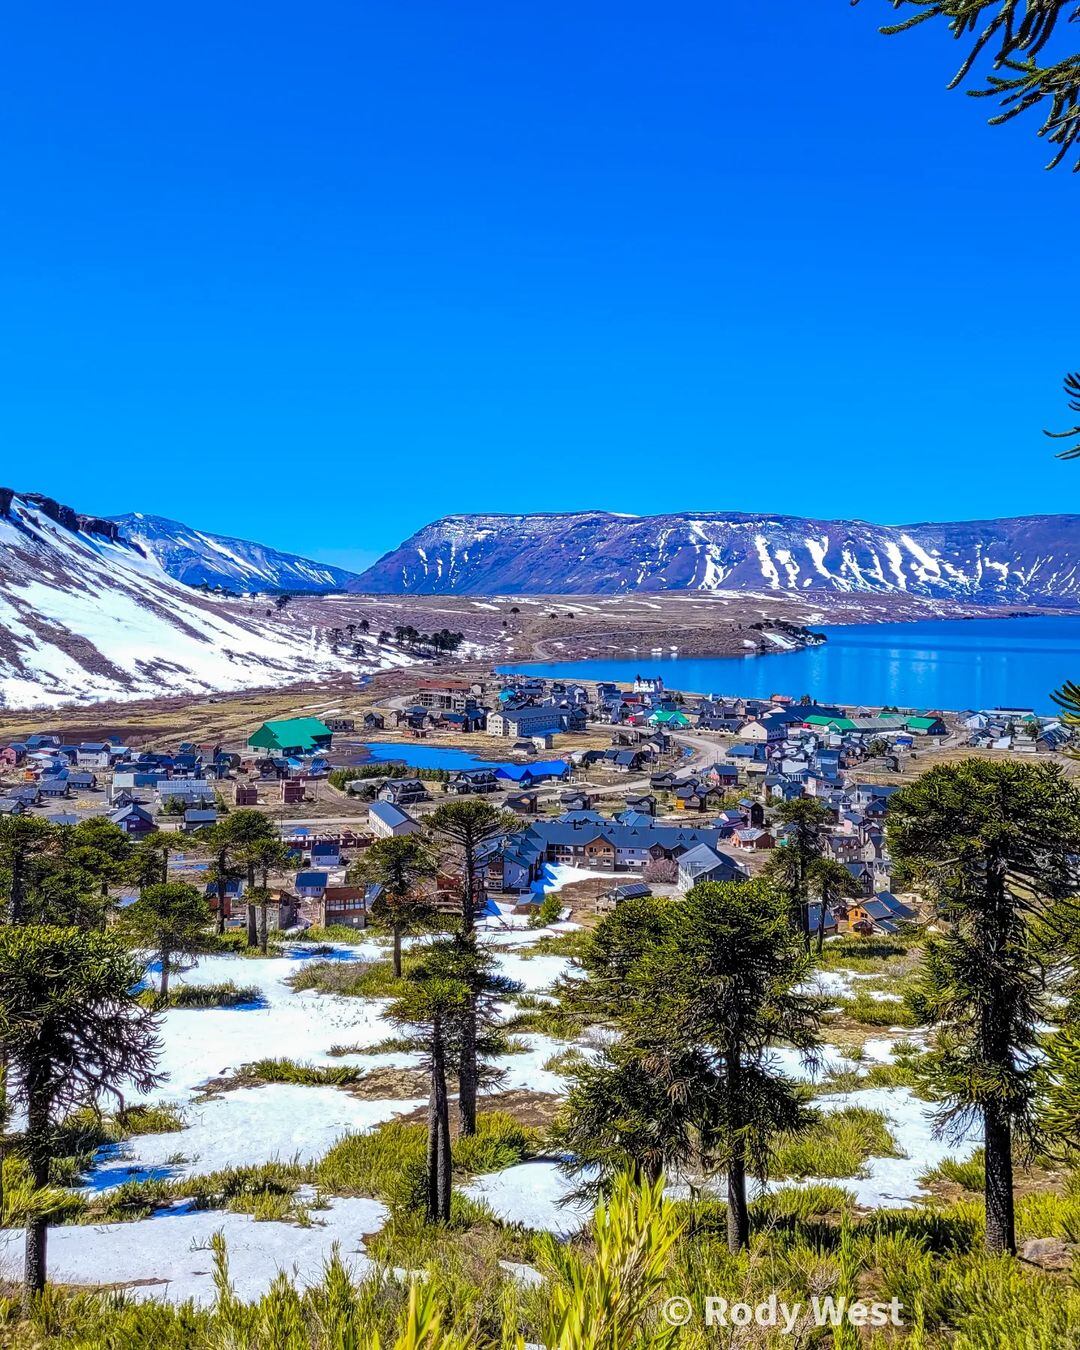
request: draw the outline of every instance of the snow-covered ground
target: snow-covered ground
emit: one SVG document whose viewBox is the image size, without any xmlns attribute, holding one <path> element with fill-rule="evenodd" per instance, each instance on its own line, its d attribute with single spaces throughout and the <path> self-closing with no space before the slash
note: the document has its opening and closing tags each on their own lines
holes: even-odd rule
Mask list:
<svg viewBox="0 0 1080 1350">
<path fill-rule="evenodd" d="M 293 990 L 287 981 L 313 959 L 351 961 L 386 959 L 386 945 L 365 939 L 353 945 L 316 949 L 298 942 L 280 958 L 209 957 L 178 979 L 195 985 L 230 981 L 254 987 L 258 996 L 249 1006 L 230 1009 L 170 1010 L 163 1015 L 160 1068 L 166 1079 L 148 1098 L 177 1105 L 186 1127 L 177 1133 L 141 1136 L 102 1151 L 84 1188 L 94 1193 L 133 1178 L 196 1176 L 236 1164 L 318 1159 L 346 1133 L 365 1130 L 422 1104 L 417 1098 L 367 1101 L 342 1089 L 282 1084 L 231 1088 L 197 1101 L 209 1079 L 227 1078 L 248 1062 L 281 1056 L 305 1063 L 400 1068 L 418 1066 L 420 1057 L 406 1052 L 364 1053 L 398 1031 L 383 1018 L 384 1001 Z M 360 1275 L 368 1267 L 360 1242 L 385 1220 L 385 1209 L 375 1201 L 336 1199 L 324 1210 L 313 1211 L 311 1228 L 224 1212 L 195 1213 L 178 1204 L 136 1223 L 56 1228 L 49 1237 L 53 1278 L 73 1283 L 136 1284 L 137 1297 L 211 1298 L 210 1236 L 220 1230 L 228 1242 L 233 1280 L 241 1296 L 251 1298 L 267 1288 L 279 1267 L 296 1274 L 300 1283 L 317 1278 L 335 1241 Z M 973 1136 L 952 1143 L 934 1138 L 929 1107 L 903 1088 L 875 1088 L 817 1099 L 825 1112 L 853 1103 L 884 1111 L 905 1159 L 870 1158 L 867 1177 L 842 1180 L 863 1205 L 901 1206 L 920 1194 L 917 1177 L 946 1156 L 967 1157 L 977 1141 Z M 588 1217 L 586 1208 L 567 1199 L 574 1185 L 546 1158 L 476 1178 L 464 1188 L 504 1219 L 560 1234 L 575 1231 Z M 483 934 L 503 973 L 538 994 L 575 969 L 565 957 L 528 953 L 531 945 L 568 924 L 540 930 L 503 926 L 504 913 L 495 912 Z M 569 1045 L 539 1034 L 520 1035 L 528 1049 L 501 1058 L 502 1089 L 563 1095 L 567 1078 L 544 1066 Z M 860 1068 L 838 1048 L 825 1046 L 819 1071 L 812 1075 L 795 1050 L 775 1051 L 776 1067 L 804 1081 L 836 1069 Z M 889 1062 L 896 1042 L 913 1034 L 899 1031 L 865 1041 L 862 1062 Z M 13 1272 L 22 1255 L 22 1233 L 0 1233 L 0 1272 Z M 819 971 L 815 985 L 828 994 L 845 993 L 854 977 Z M 593 1030 L 574 1048 L 594 1055 L 603 1036 Z M 580 878 L 558 868 L 557 885 Z M 347 1056 L 330 1055 L 333 1046 L 355 1047 Z"/>
<path fill-rule="evenodd" d="M 51 1228 L 48 1241 L 50 1278 L 57 1283 L 124 1286 L 135 1299 L 162 1298 L 179 1303 L 191 1298 L 203 1306 L 214 1301 L 213 1264 L 209 1242 L 220 1231 L 227 1244 L 231 1283 L 239 1297 L 249 1301 L 263 1294 L 279 1270 L 287 1272 L 300 1287 L 319 1281 L 335 1242 L 355 1277 L 361 1277 L 371 1268 L 362 1246 L 363 1237 L 379 1231 L 388 1214 L 381 1202 L 362 1199 L 334 1199 L 327 1210 L 314 1213 L 311 1227 L 272 1221 L 255 1221 L 250 1215 L 215 1211 L 192 1212 L 187 1206 L 175 1206 L 142 1221 L 98 1226 L 71 1226 Z M 22 1257 L 22 1230 L 0 1230 L 0 1274 L 13 1275 Z"/>
<path fill-rule="evenodd" d="M 287 1084 L 268 1084 L 258 1087 L 240 1088 L 184 1109 L 185 1129 L 178 1133 L 139 1136 L 99 1151 L 99 1162 L 84 1189 L 97 1192 L 130 1180 L 188 1177 L 207 1173 L 240 1163 L 258 1165 L 275 1160 L 305 1163 L 323 1157 L 343 1134 L 366 1130 L 427 1100 L 364 1100 L 331 1087 L 316 1087 Z"/>
</svg>

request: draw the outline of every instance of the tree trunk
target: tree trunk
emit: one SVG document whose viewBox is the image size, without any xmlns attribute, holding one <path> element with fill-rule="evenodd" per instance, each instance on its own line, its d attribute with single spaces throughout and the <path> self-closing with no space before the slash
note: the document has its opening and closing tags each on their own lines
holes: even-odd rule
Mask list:
<svg viewBox="0 0 1080 1350">
<path fill-rule="evenodd" d="M 727 1239 L 729 1249 L 733 1254 L 749 1247 L 749 1220 L 746 1191 L 746 1171 L 744 1157 L 732 1155 L 727 1172 Z M 741 1140 L 732 1148 L 740 1155 L 744 1152 Z"/>
<path fill-rule="evenodd" d="M 47 1265 L 47 1237 L 48 1221 L 46 1216 L 33 1213 L 28 1217 L 25 1228 L 25 1248 L 23 1294 L 23 1315 L 30 1315 L 37 1297 L 45 1288 Z M 49 1101 L 41 1089 L 31 1085 L 28 1104 L 27 1155 L 31 1178 L 36 1189 L 47 1185 L 49 1170 L 48 1139 L 49 1135 Z"/>
<path fill-rule="evenodd" d="M 261 952 L 264 956 L 268 954 L 268 908 L 265 903 L 260 906 L 260 920 L 259 943 Z"/>
<path fill-rule="evenodd" d="M 441 1021 L 437 1019 L 433 1028 L 431 1082 L 429 1109 L 428 1166 L 428 1217 L 433 1222 L 447 1222 L 450 1216 L 451 1180 L 451 1156 L 445 1054 Z"/>
<path fill-rule="evenodd" d="M 476 1132 L 478 1079 L 476 1039 L 477 1035 L 476 995 L 471 992 L 462 1015 L 459 1073 L 459 1137 L 473 1136 Z"/>
<path fill-rule="evenodd" d="M 249 948 L 254 948 L 258 942 L 257 919 L 256 906 L 249 900 L 247 904 L 246 916 L 247 920 L 247 944 Z M 255 867 L 253 863 L 248 865 L 247 876 L 248 895 L 250 896 L 255 887 Z"/>
<path fill-rule="evenodd" d="M 15 925 L 20 924 L 23 918 L 24 898 L 24 878 L 25 868 L 24 857 L 21 848 L 17 842 L 13 845 L 10 872 L 10 903 L 9 908 L 10 924 Z"/>
<path fill-rule="evenodd" d="M 730 1252 L 736 1253 L 749 1246 L 749 1220 L 746 1187 L 745 1141 L 742 1132 L 742 1122 L 744 1118 L 742 1095 L 742 1065 L 737 1046 L 726 1055 L 726 1083 L 728 1102 L 728 1127 L 731 1134 L 731 1147 L 727 1170 L 727 1239 Z"/>
<path fill-rule="evenodd" d="M 400 979 L 402 976 L 402 939 L 401 926 L 395 923 L 393 926 L 393 974 L 395 979 Z"/>
<path fill-rule="evenodd" d="M 819 915 L 816 939 L 816 946 L 817 954 L 820 958 L 823 953 L 823 949 L 825 930 L 827 897 L 824 891 L 820 898 Z"/>
<path fill-rule="evenodd" d="M 1015 1255 L 1016 1251 L 1011 1143 L 1011 1126 L 1006 1114 L 995 1105 L 984 1109 L 986 1246 L 990 1253 Z"/>
<path fill-rule="evenodd" d="M 3 1172 L 4 1160 L 6 1156 L 6 1135 L 9 1117 L 8 1106 L 8 1066 L 6 1050 L 0 1048 L 0 1214 L 4 1212 L 5 1202 Z"/>
<path fill-rule="evenodd" d="M 218 853 L 217 862 L 218 868 L 217 891 L 218 905 L 216 919 L 216 930 L 219 937 L 225 934 L 225 904 L 227 852 L 223 849 Z"/>
<path fill-rule="evenodd" d="M 170 953 L 168 949 L 163 947 L 160 954 L 161 964 L 161 971 L 159 993 L 160 998 L 164 1002 L 168 995 L 169 985 L 169 971 Z"/>
<path fill-rule="evenodd" d="M 982 1102 L 984 1121 L 986 1244 L 990 1252 L 1016 1254 L 1010 1115 L 999 1096 Z M 994 969 L 1004 944 L 1010 901 L 1004 860 L 995 854 L 988 862 L 986 872 L 989 903 L 976 928 L 977 941 L 989 969 Z M 1009 1035 L 1010 1015 L 999 987 L 995 986 L 982 1004 L 980 1023 L 981 1050 L 985 1059 L 999 1068 L 1005 1082 L 1012 1067 L 1012 1054 Z"/>
</svg>

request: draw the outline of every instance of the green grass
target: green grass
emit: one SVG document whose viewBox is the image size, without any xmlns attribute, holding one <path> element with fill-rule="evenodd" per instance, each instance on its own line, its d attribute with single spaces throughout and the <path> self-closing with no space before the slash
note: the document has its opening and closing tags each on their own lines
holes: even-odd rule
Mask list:
<svg viewBox="0 0 1080 1350">
<path fill-rule="evenodd" d="M 906 935 L 873 936 L 861 937 L 844 935 L 825 942 L 820 963 L 827 967 L 838 967 L 850 965 L 859 971 L 882 966 L 894 959 L 907 957 L 924 943 L 924 936 L 914 933 Z"/>
<path fill-rule="evenodd" d="M 347 1086 L 360 1081 L 364 1075 L 360 1068 L 348 1066 L 331 1066 L 306 1064 L 285 1058 L 275 1059 L 267 1058 L 245 1066 L 245 1071 L 264 1082 L 271 1083 L 288 1083 L 309 1086 Z"/>
<path fill-rule="evenodd" d="M 558 1074 L 567 1074 L 586 1062 L 586 1057 L 577 1049 L 569 1046 L 567 1049 L 556 1052 L 544 1063 L 543 1068 L 547 1071 Z"/>
<path fill-rule="evenodd" d="M 328 926 L 314 926 L 309 928 L 300 936 L 291 940 L 295 944 L 303 945 L 311 943 L 316 943 L 354 946 L 371 939 L 365 929 L 355 929 L 347 925 L 330 925 Z"/>
<path fill-rule="evenodd" d="M 176 1110 L 169 1106 L 136 1105 L 111 1114 L 98 1114 L 86 1108 L 71 1113 L 57 1126 L 54 1137 L 55 1152 L 50 1164 L 50 1184 L 59 1187 L 73 1187 L 79 1185 L 93 1165 L 95 1154 L 104 1145 L 119 1143 L 137 1135 L 174 1133 L 184 1129 L 183 1119 Z M 11 1144 L 12 1168 L 10 1183 L 13 1188 L 21 1187 L 27 1179 L 20 1157 L 21 1141 L 17 1136 Z M 5 1182 L 9 1179 L 5 1170 Z"/>
<path fill-rule="evenodd" d="M 905 1002 L 875 999 L 869 992 L 861 990 L 854 996 L 838 1000 L 836 1004 L 844 1016 L 865 1026 L 878 1027 L 914 1027 L 919 1024 L 915 1014 Z"/>
<path fill-rule="evenodd" d="M 263 1000 L 261 990 L 256 986 L 241 986 L 231 981 L 202 985 L 175 984 L 170 987 L 166 1000 L 162 1003 L 156 990 L 145 990 L 139 996 L 139 1001 L 143 1006 L 185 1009 L 226 1008 L 252 1004 L 261 1004 Z"/>
<path fill-rule="evenodd" d="M 310 961 L 287 981 L 297 992 L 310 990 L 349 997 L 368 998 L 388 997 L 397 992 L 399 982 L 394 978 L 392 961 Z M 406 956 L 402 968 L 406 974 L 415 961 Z"/>
<path fill-rule="evenodd" d="M 731 1255 L 724 1240 L 725 1206 L 715 1199 L 681 1202 L 672 1207 L 682 1227 L 655 1266 L 657 1284 L 648 1288 L 646 1304 L 655 1309 L 673 1294 L 691 1298 L 698 1318 L 695 1328 L 671 1344 L 725 1344 L 779 1350 L 782 1344 L 889 1350 L 910 1344 L 920 1350 L 1052 1350 L 1080 1344 L 1080 1287 L 1066 1275 L 1049 1274 L 1017 1260 L 986 1255 L 981 1205 L 974 1200 L 860 1214 L 843 1188 L 821 1183 L 779 1190 L 753 1202 L 750 1251 Z M 562 1344 L 552 1329 L 559 1294 L 639 1290 L 629 1239 L 613 1243 L 616 1256 L 605 1273 L 595 1267 L 596 1239 L 556 1246 L 495 1219 L 484 1206 L 455 1193 L 449 1224 L 432 1227 L 415 1214 L 395 1212 L 380 1233 L 364 1240 L 380 1268 L 362 1283 L 353 1282 L 342 1258 L 332 1257 L 323 1276 L 301 1291 L 283 1275 L 251 1306 L 229 1296 L 225 1245 L 216 1239 L 205 1258 L 220 1293 L 217 1304 L 201 1307 L 51 1287 L 26 1323 L 21 1321 L 14 1289 L 0 1288 L 0 1344 L 46 1350 L 150 1350 L 167 1344 L 196 1350 L 326 1350 L 340 1346 L 398 1345 L 409 1290 L 398 1270 L 413 1271 L 438 1310 L 446 1343 L 436 1334 L 399 1342 L 428 1350 L 450 1350 L 451 1345 Z M 807 1329 L 792 1339 L 767 1332 L 710 1339 L 698 1332 L 705 1295 L 756 1305 L 770 1296 L 809 1308 L 811 1297 L 846 1293 L 870 1300 L 899 1298 L 906 1328 L 861 1334 Z M 264 1218 L 284 1215 L 306 1223 L 302 1210 L 287 1207 L 295 1179 L 285 1168 L 276 1175 L 220 1174 L 219 1192 Z M 1017 1207 L 1019 1236 L 1069 1236 L 1080 1222 L 1080 1187 L 1073 1182 L 1063 1195 L 1020 1196 Z M 627 1307 L 600 1302 L 588 1305 L 628 1332 L 619 1344 L 655 1345 L 664 1330 L 653 1314 L 637 1332 L 615 1316 Z M 527 1260 L 543 1272 L 546 1283 L 537 1289 L 522 1289 L 499 1264 L 506 1260 Z"/>
<path fill-rule="evenodd" d="M 335 1195 L 363 1195 L 380 1199 L 395 1209 L 416 1209 L 422 1206 L 426 1140 L 426 1126 L 392 1120 L 373 1132 L 349 1135 L 338 1142 L 313 1170 L 313 1178 L 322 1190 Z M 519 1124 L 503 1112 L 480 1113 L 475 1136 L 454 1140 L 451 1148 L 455 1175 L 477 1174 L 506 1169 L 538 1150 L 542 1139 L 539 1132 Z"/>
<path fill-rule="evenodd" d="M 585 1029 L 585 1020 L 577 1014 L 568 1011 L 556 1001 L 529 994 L 518 994 L 512 999 L 516 1010 L 500 1025 L 502 1031 L 540 1034 L 556 1040 L 575 1041 Z"/>
<path fill-rule="evenodd" d="M 964 1190 L 982 1194 L 985 1182 L 985 1161 L 984 1150 L 980 1148 L 968 1160 L 945 1159 L 919 1176 L 920 1185 L 928 1186 L 935 1182 L 947 1181 L 961 1186 Z"/>
<path fill-rule="evenodd" d="M 417 1048 L 416 1038 L 402 1037 L 390 1037 L 372 1045 L 340 1044 L 332 1045 L 327 1052 L 330 1056 L 339 1057 L 350 1055 L 373 1055 L 393 1053 L 414 1053 Z"/>
<path fill-rule="evenodd" d="M 587 930 L 571 930 L 571 931 L 543 935 L 531 942 L 515 949 L 515 954 L 525 961 L 539 955 L 551 955 L 568 958 L 573 958 L 581 954 L 585 949 L 589 935 Z"/>
<path fill-rule="evenodd" d="M 889 1131 L 884 1113 L 859 1106 L 848 1106 L 839 1110 L 822 1113 L 817 1121 L 804 1134 L 782 1136 L 774 1150 L 771 1173 L 775 1178 L 840 1178 L 866 1176 L 865 1162 L 871 1156 L 904 1157 Z"/>
</svg>

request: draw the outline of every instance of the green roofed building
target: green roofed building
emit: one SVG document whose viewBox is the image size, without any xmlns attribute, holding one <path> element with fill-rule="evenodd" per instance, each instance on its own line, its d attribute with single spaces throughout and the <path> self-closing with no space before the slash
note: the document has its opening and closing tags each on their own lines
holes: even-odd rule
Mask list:
<svg viewBox="0 0 1080 1350">
<path fill-rule="evenodd" d="M 310 754 L 318 750 L 329 750 L 332 742 L 332 731 L 318 718 L 302 717 L 265 722 L 249 739 L 248 746 L 278 755 Z"/>
<path fill-rule="evenodd" d="M 684 729 L 690 727 L 690 719 L 683 712 L 676 710 L 659 710 L 652 713 L 647 720 L 650 725 L 678 729 Z"/>
<path fill-rule="evenodd" d="M 826 727 L 836 731 L 849 731 L 855 729 L 855 724 L 853 720 L 845 717 L 837 716 L 829 716 L 821 714 L 811 714 L 802 719 L 805 725 L 809 726 Z"/>
</svg>

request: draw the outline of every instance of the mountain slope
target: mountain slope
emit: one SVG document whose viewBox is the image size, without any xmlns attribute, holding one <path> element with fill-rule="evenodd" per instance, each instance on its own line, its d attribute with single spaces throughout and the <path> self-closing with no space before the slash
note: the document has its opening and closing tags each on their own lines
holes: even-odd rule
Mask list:
<svg viewBox="0 0 1080 1350">
<path fill-rule="evenodd" d="M 407 659 L 381 649 L 374 638 L 358 638 L 370 653 L 370 661 L 333 653 L 326 636 L 287 612 L 268 615 L 263 603 L 204 596 L 166 574 L 157 560 L 121 536 L 116 522 L 83 516 L 48 498 L 0 489 L 0 709 L 238 689 L 285 683 L 323 673 L 370 670 Z"/>
<path fill-rule="evenodd" d="M 203 532 L 167 518 L 138 512 L 110 518 L 119 526 L 122 536 L 140 546 L 147 555 L 154 557 L 168 575 L 191 586 L 204 585 L 242 593 L 284 591 L 318 594 L 343 589 L 358 578 L 347 571 L 249 541 Z"/>
<path fill-rule="evenodd" d="M 986 521 L 885 526 L 856 521 L 830 521 L 737 513 L 683 513 L 639 517 L 583 512 L 553 515 L 456 515 L 427 525 L 351 583 L 350 590 L 380 593 L 474 594 L 616 594 L 637 591 L 684 590 L 892 592 L 993 602 L 1039 601 L 1080 603 L 1080 516 L 1038 516 Z"/>
</svg>

